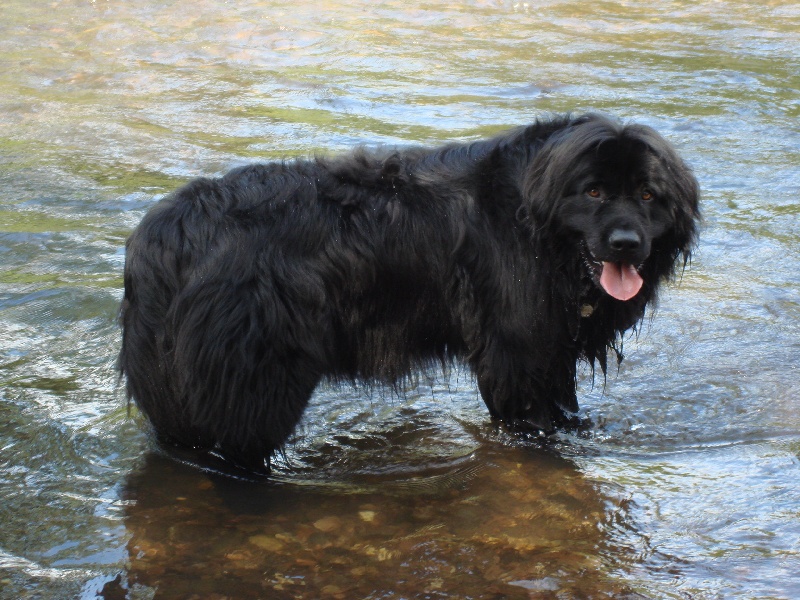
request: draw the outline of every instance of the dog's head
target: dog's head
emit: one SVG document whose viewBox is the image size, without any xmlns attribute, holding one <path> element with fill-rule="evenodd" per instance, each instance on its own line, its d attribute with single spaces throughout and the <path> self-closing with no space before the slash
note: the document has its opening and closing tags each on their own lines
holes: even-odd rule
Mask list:
<svg viewBox="0 0 800 600">
<path fill-rule="evenodd" d="M 688 261 L 695 239 L 699 216 L 697 182 L 689 169 L 667 141 L 650 128 L 642 125 L 622 125 L 597 115 L 588 115 L 572 120 L 549 137 L 536 154 L 526 174 L 523 187 L 533 228 L 563 247 L 553 249 L 571 253 L 595 284 L 610 296 L 620 301 L 627 301 L 639 296 L 649 299 L 662 279 L 671 277 L 679 263 Z"/>
</svg>

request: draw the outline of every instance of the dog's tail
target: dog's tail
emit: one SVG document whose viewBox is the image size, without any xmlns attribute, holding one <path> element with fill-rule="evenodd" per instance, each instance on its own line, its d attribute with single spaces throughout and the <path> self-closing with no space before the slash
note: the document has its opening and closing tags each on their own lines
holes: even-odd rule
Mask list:
<svg viewBox="0 0 800 600">
<path fill-rule="evenodd" d="M 187 427 L 181 413 L 185 408 L 179 406 L 170 366 L 174 349 L 174 336 L 170 335 L 168 316 L 180 289 L 183 277 L 184 249 L 188 241 L 185 237 L 185 215 L 180 214 L 183 202 L 179 191 L 160 202 L 151 209 L 127 241 L 124 277 L 124 295 L 120 310 L 120 323 L 122 330 L 122 344 L 118 364 L 121 375 L 125 378 L 128 401 L 133 400 L 163 438 L 190 446 L 202 445 L 203 441 Z"/>
</svg>

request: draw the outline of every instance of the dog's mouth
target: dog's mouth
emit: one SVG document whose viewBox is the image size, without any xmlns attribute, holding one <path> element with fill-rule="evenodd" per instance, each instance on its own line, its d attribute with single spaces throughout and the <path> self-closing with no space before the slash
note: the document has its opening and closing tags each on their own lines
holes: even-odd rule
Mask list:
<svg viewBox="0 0 800 600">
<path fill-rule="evenodd" d="M 598 260 L 588 249 L 584 247 L 584 260 L 595 283 L 609 295 L 618 300 L 623 301 L 629 300 L 636 296 L 642 288 L 644 281 L 639 272 L 643 265 L 636 266 L 624 261 L 613 262 Z"/>
</svg>

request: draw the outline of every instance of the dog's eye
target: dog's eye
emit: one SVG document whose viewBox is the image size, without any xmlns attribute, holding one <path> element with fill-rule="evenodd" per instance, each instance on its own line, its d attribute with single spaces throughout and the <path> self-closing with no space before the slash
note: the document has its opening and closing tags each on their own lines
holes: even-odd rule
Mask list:
<svg viewBox="0 0 800 600">
<path fill-rule="evenodd" d="M 587 195 L 592 198 L 596 199 L 601 198 L 602 194 L 601 190 L 597 187 L 589 187 L 586 192 Z"/>
<path fill-rule="evenodd" d="M 645 188 L 644 188 L 641 193 L 641 197 L 643 201 L 649 201 L 653 199 L 654 195 L 649 189 Z"/>
</svg>

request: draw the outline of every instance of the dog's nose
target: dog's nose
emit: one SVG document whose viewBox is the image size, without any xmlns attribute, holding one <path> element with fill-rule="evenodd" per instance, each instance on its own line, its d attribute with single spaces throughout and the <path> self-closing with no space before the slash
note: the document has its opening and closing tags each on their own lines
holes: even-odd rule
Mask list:
<svg viewBox="0 0 800 600">
<path fill-rule="evenodd" d="M 628 229 L 614 229 L 610 234 L 608 240 L 609 246 L 616 251 L 630 251 L 637 250 L 640 246 L 642 242 L 641 236 L 635 231 Z"/>
</svg>

